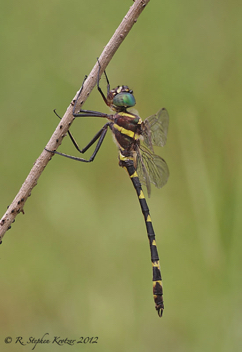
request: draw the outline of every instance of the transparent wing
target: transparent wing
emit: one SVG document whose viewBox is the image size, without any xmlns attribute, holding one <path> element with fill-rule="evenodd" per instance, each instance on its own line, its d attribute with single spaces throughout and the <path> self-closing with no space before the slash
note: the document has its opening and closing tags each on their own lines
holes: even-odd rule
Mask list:
<svg viewBox="0 0 242 352">
<path fill-rule="evenodd" d="M 147 187 L 148 197 L 150 197 L 151 192 L 151 188 L 150 183 L 152 183 L 158 188 L 163 187 L 166 183 L 168 179 L 169 175 L 169 170 L 167 165 L 164 159 L 150 151 L 150 150 L 141 144 L 137 151 L 137 172 L 141 183 Z"/>
<path fill-rule="evenodd" d="M 166 144 L 169 121 L 169 116 L 167 111 L 164 107 L 155 114 L 145 119 L 142 124 L 142 134 L 144 138 L 144 142 L 148 147 L 150 149 L 153 151 L 153 146 L 163 146 Z"/>
<path fill-rule="evenodd" d="M 146 186 L 148 195 L 149 198 L 151 193 L 151 189 L 150 178 L 148 172 L 143 161 L 143 156 L 141 153 L 140 149 L 138 149 L 137 152 L 137 159 L 136 157 L 137 163 L 137 171 L 139 179 L 142 185 Z"/>
</svg>

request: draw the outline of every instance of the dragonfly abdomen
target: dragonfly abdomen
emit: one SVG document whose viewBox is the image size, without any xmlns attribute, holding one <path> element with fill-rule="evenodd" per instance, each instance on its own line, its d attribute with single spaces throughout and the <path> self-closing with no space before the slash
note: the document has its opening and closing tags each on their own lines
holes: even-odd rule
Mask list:
<svg viewBox="0 0 242 352">
<path fill-rule="evenodd" d="M 164 309 L 163 296 L 162 279 L 160 270 L 160 266 L 158 252 L 156 244 L 155 235 L 150 215 L 148 206 L 143 192 L 139 178 L 133 163 L 133 159 L 123 157 L 119 164 L 126 169 L 129 175 L 137 194 L 146 225 L 148 239 L 149 239 L 153 276 L 153 295 L 155 303 L 155 307 L 157 311 L 159 316 L 161 317 Z"/>
</svg>

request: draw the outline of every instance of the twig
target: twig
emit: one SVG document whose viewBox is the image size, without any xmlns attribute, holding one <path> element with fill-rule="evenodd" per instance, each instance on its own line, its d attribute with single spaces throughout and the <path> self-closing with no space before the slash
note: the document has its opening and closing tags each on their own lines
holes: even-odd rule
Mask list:
<svg viewBox="0 0 242 352">
<path fill-rule="evenodd" d="M 44 150 L 34 164 L 34 165 L 15 198 L 0 221 L 0 243 L 5 233 L 11 226 L 15 218 L 20 212 L 24 213 L 23 208 L 26 201 L 31 194 L 32 189 L 36 186 L 38 179 L 46 166 L 51 159 L 50 153 Z M 129 10 L 103 51 L 99 58 L 99 60 L 101 67 L 100 74 L 102 74 L 111 60 L 116 51 L 127 35 L 143 10 L 150 0 L 136 0 Z M 47 150 L 56 150 L 61 143 L 74 119 L 72 112 L 74 102 L 77 97 L 77 93 L 50 139 L 46 146 Z M 85 82 L 82 92 L 78 100 L 77 105 L 80 108 L 86 100 L 90 93 L 96 85 L 98 69 L 98 63 L 96 63 Z"/>
</svg>

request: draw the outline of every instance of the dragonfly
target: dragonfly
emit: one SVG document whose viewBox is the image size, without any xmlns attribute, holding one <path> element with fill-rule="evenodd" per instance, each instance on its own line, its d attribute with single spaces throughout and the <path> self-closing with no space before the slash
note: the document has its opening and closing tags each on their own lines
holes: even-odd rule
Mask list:
<svg viewBox="0 0 242 352">
<path fill-rule="evenodd" d="M 71 132 L 67 132 L 74 146 L 79 153 L 84 154 L 90 147 L 96 143 L 94 151 L 90 158 L 86 159 L 66 154 L 55 150 L 52 151 L 45 149 L 49 152 L 63 156 L 81 162 L 92 162 L 95 158 L 103 142 L 109 128 L 112 133 L 119 152 L 119 164 L 122 168 L 126 169 L 137 194 L 140 205 L 144 218 L 149 242 L 153 275 L 153 296 L 156 310 L 161 318 L 164 309 L 162 280 L 158 253 L 155 235 L 148 206 L 142 189 L 142 185 L 146 186 L 148 195 L 150 197 L 152 183 L 158 188 L 163 187 L 167 182 L 169 175 L 169 169 L 164 159 L 154 153 L 154 146 L 163 146 L 166 144 L 169 121 L 169 115 L 165 108 L 160 109 L 157 113 L 147 118 L 143 121 L 138 115 L 127 110 L 133 107 L 136 103 L 133 92 L 128 86 L 122 85 L 110 90 L 110 84 L 105 70 L 104 73 L 107 85 L 107 95 L 104 94 L 100 86 L 100 72 L 101 66 L 98 60 L 99 66 L 97 81 L 97 88 L 101 95 L 105 103 L 114 113 L 108 114 L 96 111 L 82 109 L 76 112 L 76 105 L 82 90 L 85 83 L 85 78 L 73 108 L 73 115 L 75 118 L 80 117 L 95 117 L 106 118 L 108 122 L 103 126 L 83 149 L 80 149 Z M 59 118 L 61 117 L 56 113 Z"/>
</svg>

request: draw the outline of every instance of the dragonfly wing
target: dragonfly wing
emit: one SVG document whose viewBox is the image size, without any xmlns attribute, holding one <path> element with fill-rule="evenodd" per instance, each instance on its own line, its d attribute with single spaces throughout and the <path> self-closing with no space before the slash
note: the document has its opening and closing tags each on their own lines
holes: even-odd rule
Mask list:
<svg viewBox="0 0 242 352">
<path fill-rule="evenodd" d="M 166 183 L 168 179 L 169 175 L 169 170 L 167 165 L 164 159 L 150 151 L 150 150 L 143 145 L 140 145 L 140 150 L 137 155 L 137 169 L 138 175 L 142 184 L 143 184 L 147 187 L 148 195 L 149 197 L 151 192 L 150 182 L 152 183 L 158 188 L 163 187 Z"/>
<path fill-rule="evenodd" d="M 143 123 L 142 128 L 143 129 L 142 134 L 144 138 L 144 142 L 148 147 L 150 149 L 153 151 L 153 145 L 156 146 L 163 146 L 166 144 L 167 138 L 168 129 L 169 121 L 169 116 L 167 111 L 164 107 L 155 114 L 145 119 Z"/>
<path fill-rule="evenodd" d="M 137 171 L 139 178 L 140 181 L 142 185 L 146 186 L 148 195 L 149 198 L 151 193 L 151 189 L 150 178 L 148 172 L 145 166 L 145 164 L 143 160 L 143 156 L 142 156 L 140 151 L 138 148 L 137 153 Z"/>
</svg>

